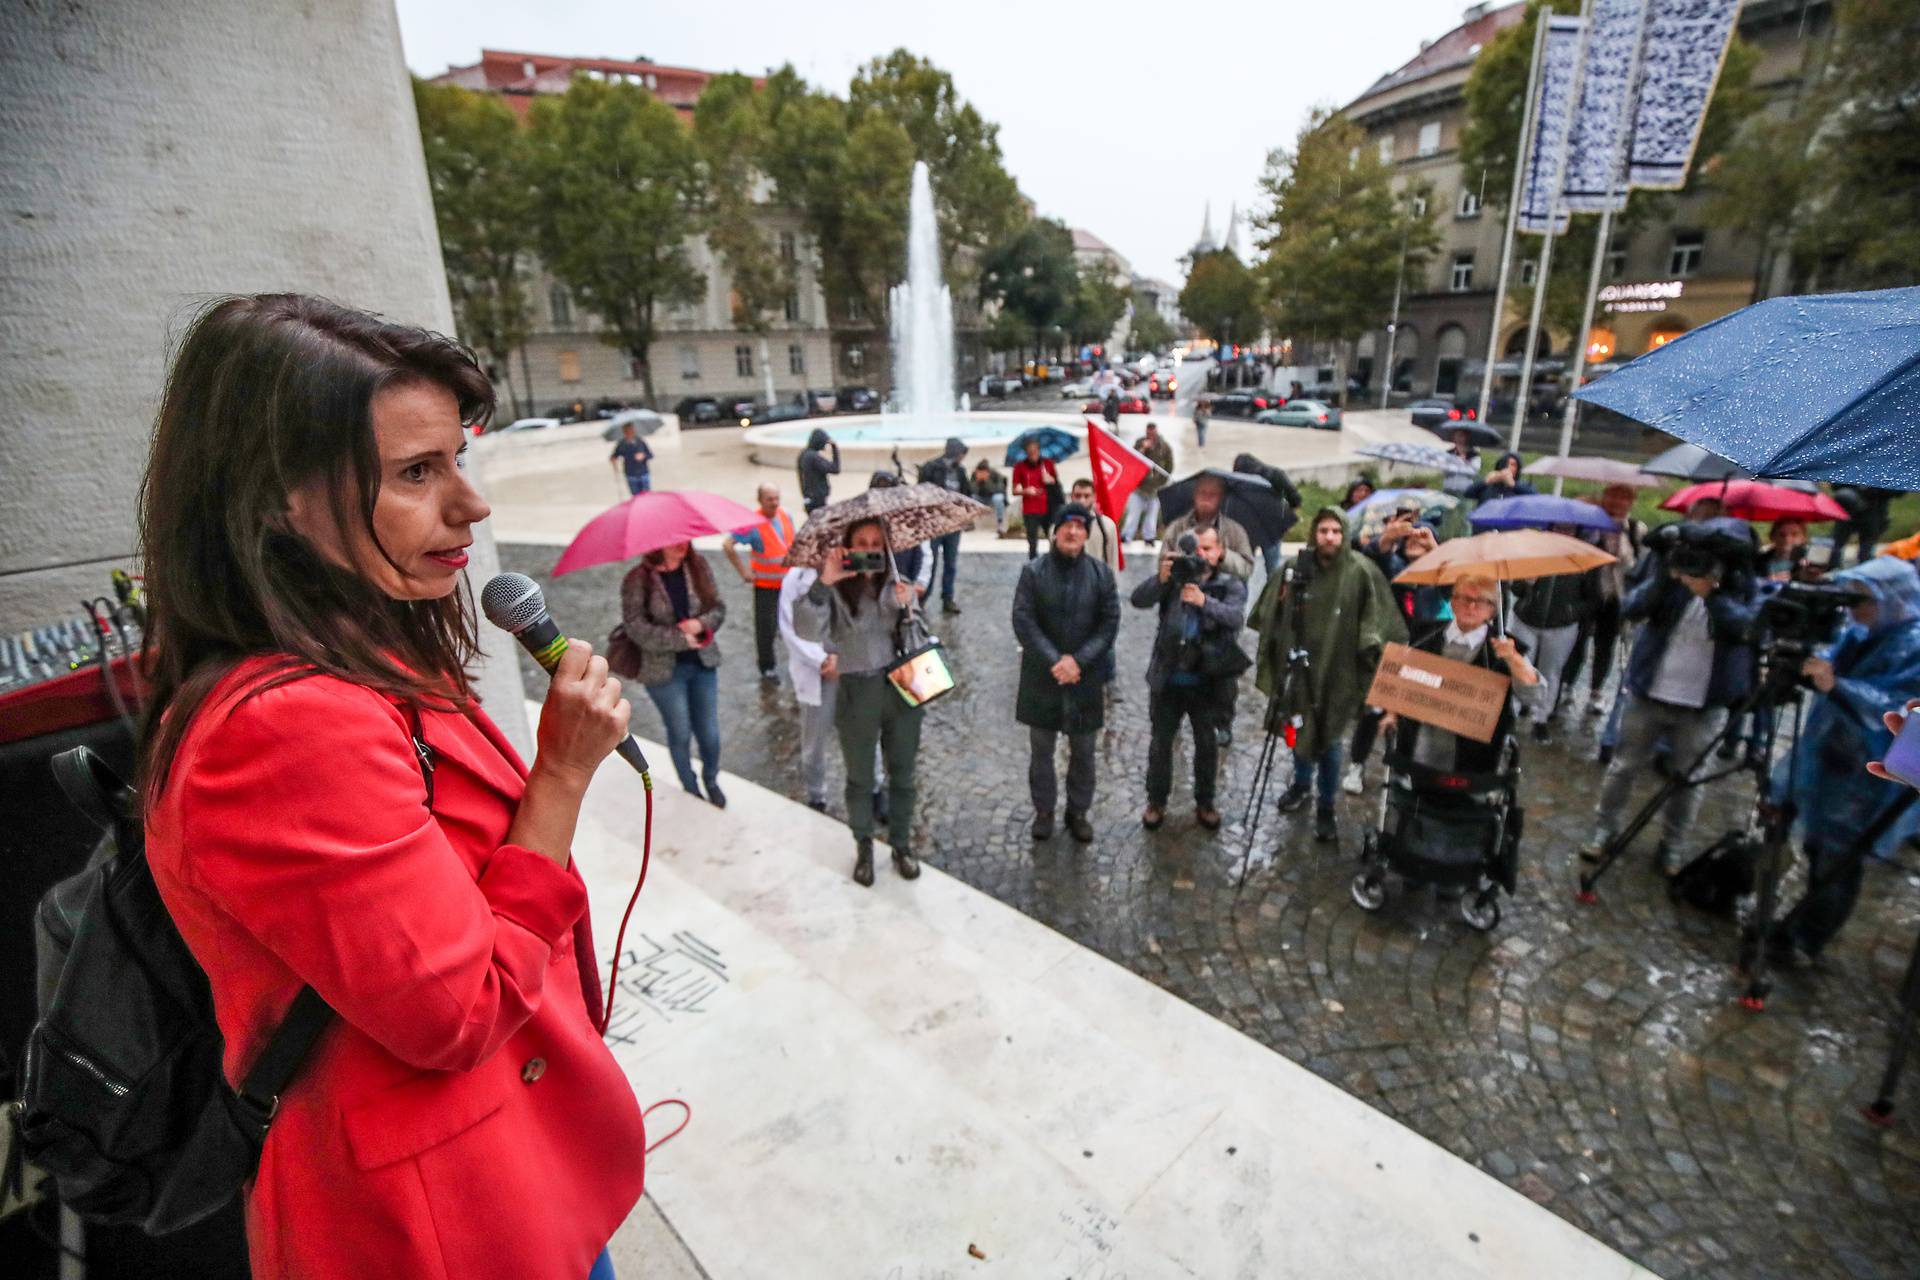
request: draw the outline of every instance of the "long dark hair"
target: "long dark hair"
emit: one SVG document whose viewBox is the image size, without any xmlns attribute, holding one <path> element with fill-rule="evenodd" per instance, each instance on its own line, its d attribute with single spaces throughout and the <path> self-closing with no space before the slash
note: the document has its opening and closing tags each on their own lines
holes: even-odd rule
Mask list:
<svg viewBox="0 0 1920 1280">
<path fill-rule="evenodd" d="M 278 655 L 259 691 L 316 673 L 330 674 L 417 704 L 465 707 L 471 696 L 469 667 L 479 648 L 469 588 L 437 600 L 393 600 L 352 570 L 320 554 L 286 522 L 290 494 L 317 479 L 326 485 L 333 516 L 343 533 L 358 526 L 391 565 L 372 524 L 381 473 L 371 402 L 383 389 L 418 381 L 442 386 L 455 396 L 463 424 L 483 424 L 494 410 L 492 387 L 469 350 L 444 336 L 300 294 L 223 297 L 199 311 L 178 345 L 166 383 L 140 499 L 141 540 L 150 609 L 146 669 L 150 695 L 141 734 L 141 788 L 148 805 L 164 786 L 174 754 L 202 701 L 235 665 L 251 656 Z"/>
<path fill-rule="evenodd" d="M 834 586 L 850 614 L 858 615 L 865 600 L 879 600 L 884 584 L 884 575 L 857 574 L 837 582 Z M 870 524 L 881 528 L 886 554 L 891 557 L 891 550 L 885 539 L 886 524 L 876 517 L 850 524 L 843 532 L 840 544 L 842 548 L 851 548 L 854 533 Z"/>
<path fill-rule="evenodd" d="M 688 544 L 686 554 L 680 567 L 690 588 L 690 598 L 697 612 L 705 612 L 713 608 L 719 599 L 717 587 L 710 567 L 700 553 Z M 664 548 L 644 553 L 641 559 L 649 575 L 656 578 L 666 573 Z"/>
</svg>

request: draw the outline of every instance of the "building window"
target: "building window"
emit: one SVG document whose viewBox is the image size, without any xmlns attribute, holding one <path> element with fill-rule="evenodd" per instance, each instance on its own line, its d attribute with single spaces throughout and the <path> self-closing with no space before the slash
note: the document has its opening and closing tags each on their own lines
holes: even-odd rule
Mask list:
<svg viewBox="0 0 1920 1280">
<path fill-rule="evenodd" d="M 700 362 L 699 349 L 692 343 L 683 343 L 679 347 L 680 376 L 685 380 L 698 380 L 700 376 Z"/>
<path fill-rule="evenodd" d="M 737 344 L 734 351 L 737 376 L 746 377 L 751 377 L 754 371 L 752 349 L 748 344 Z"/>
<path fill-rule="evenodd" d="M 782 261 L 793 263 L 797 257 L 797 237 L 793 231 L 781 231 L 778 239 L 779 255 Z"/>
<path fill-rule="evenodd" d="M 1519 264 L 1519 281 L 1522 286 L 1532 286 L 1537 279 L 1538 263 L 1537 258 L 1523 258 Z"/>
<path fill-rule="evenodd" d="M 804 349 L 801 344 L 793 343 L 788 346 L 788 356 L 789 372 L 796 375 L 803 375 L 805 371 Z"/>
<path fill-rule="evenodd" d="M 626 379 L 632 381 L 639 381 L 643 379 L 644 371 L 644 362 L 637 357 L 629 356 L 626 361 Z"/>
<path fill-rule="evenodd" d="M 843 360 L 844 366 L 849 373 L 856 374 L 862 372 L 864 365 L 864 344 L 856 342 L 847 344 L 843 353 Z"/>
<path fill-rule="evenodd" d="M 1676 231 L 1669 262 L 1669 274 L 1678 278 L 1688 278 L 1697 274 L 1701 265 L 1704 248 L 1704 233 L 1699 231 Z"/>
<path fill-rule="evenodd" d="M 1460 193 L 1457 209 L 1457 217 L 1461 219 L 1467 219 L 1479 217 L 1481 210 L 1481 199 L 1477 191 L 1464 188 Z"/>
<path fill-rule="evenodd" d="M 1627 248 L 1625 242 L 1616 238 L 1610 244 L 1605 263 L 1606 278 L 1611 281 L 1617 281 L 1625 275 L 1627 264 Z"/>
<path fill-rule="evenodd" d="M 800 302 L 797 290 L 790 290 L 783 301 L 783 312 L 785 319 L 789 322 L 798 322 L 800 318 Z"/>
<path fill-rule="evenodd" d="M 578 383 L 582 377 L 580 357 L 578 351 L 564 350 L 557 354 L 558 376 L 562 383 Z"/>
<path fill-rule="evenodd" d="M 564 286 L 556 284 L 551 287 L 549 295 L 549 304 L 551 321 L 554 327 L 561 328 L 572 325 L 572 301 L 569 293 Z"/>
<path fill-rule="evenodd" d="M 1456 253 L 1453 258 L 1450 281 L 1450 289 L 1455 292 L 1469 291 L 1473 286 L 1473 270 L 1474 254 L 1470 251 Z"/>
<path fill-rule="evenodd" d="M 1424 195 L 1415 195 L 1409 203 L 1412 214 L 1415 218 L 1424 218 L 1427 213 L 1427 202 Z"/>
<path fill-rule="evenodd" d="M 1394 139 L 1390 133 L 1378 139 L 1378 151 L 1380 162 L 1384 165 L 1391 165 L 1394 160 Z"/>
<path fill-rule="evenodd" d="M 1441 124 L 1436 121 L 1422 124 L 1419 131 L 1417 154 L 1422 157 L 1432 156 L 1440 150 L 1441 138 Z"/>
</svg>

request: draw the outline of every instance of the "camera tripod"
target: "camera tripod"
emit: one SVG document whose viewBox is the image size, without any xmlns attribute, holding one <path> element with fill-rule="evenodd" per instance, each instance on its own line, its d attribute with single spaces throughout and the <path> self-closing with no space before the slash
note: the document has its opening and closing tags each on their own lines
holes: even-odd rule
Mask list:
<svg viewBox="0 0 1920 1280">
<path fill-rule="evenodd" d="M 1670 798 L 1685 788 L 1701 786 L 1742 772 L 1752 776 L 1756 793 L 1744 829 L 1725 835 L 1715 848 L 1742 846 L 1753 853 L 1757 894 L 1753 910 L 1742 930 L 1737 967 L 1748 983 L 1740 1002 L 1749 1009 L 1761 1010 L 1771 989 L 1766 943 L 1777 910 L 1779 883 L 1797 809 L 1790 796 L 1772 797 L 1770 784 L 1775 734 L 1769 734 L 1762 749 L 1748 751 L 1741 762 L 1700 777 L 1700 768 L 1725 744 L 1736 740 L 1740 726 L 1750 712 L 1762 715 L 1777 728 L 1780 710 L 1792 714 L 1788 756 L 1798 749 L 1803 706 L 1796 665 L 1770 658 L 1755 691 L 1732 708 L 1720 730 L 1685 768 L 1670 770 L 1661 785 L 1621 830 L 1608 840 L 1596 865 L 1580 875 L 1576 900 L 1589 905 L 1597 901 L 1595 886 Z"/>
<path fill-rule="evenodd" d="M 1282 742 L 1291 752 L 1295 744 L 1295 725 L 1284 712 L 1296 682 L 1309 667 L 1308 650 L 1296 645 L 1287 652 L 1286 667 L 1278 687 L 1269 699 L 1264 718 L 1265 737 L 1256 766 L 1245 819 L 1246 844 L 1235 892 L 1243 890 L 1250 873 L 1251 861 L 1260 815 L 1264 809 L 1272 771 Z M 1289 633 L 1297 638 L 1306 588 L 1311 578 L 1297 574 L 1294 565 L 1288 564 L 1282 583 L 1283 596 L 1278 608 L 1294 610 Z"/>
</svg>

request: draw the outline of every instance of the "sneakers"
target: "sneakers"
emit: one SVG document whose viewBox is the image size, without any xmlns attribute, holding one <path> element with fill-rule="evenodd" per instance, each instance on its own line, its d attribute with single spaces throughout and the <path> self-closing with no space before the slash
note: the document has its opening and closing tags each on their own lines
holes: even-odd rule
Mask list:
<svg viewBox="0 0 1920 1280">
<path fill-rule="evenodd" d="M 1599 716 L 1605 714 L 1608 708 L 1608 704 L 1602 694 L 1595 692 L 1591 698 L 1587 710 L 1588 716 Z"/>
<path fill-rule="evenodd" d="M 1299 810 L 1306 804 L 1311 790 L 1307 784 L 1297 781 L 1290 784 L 1278 799 L 1278 809 L 1284 813 L 1291 813 Z"/>
<path fill-rule="evenodd" d="M 779 684 L 779 677 L 777 669 L 773 668 L 768 668 L 760 671 L 760 678 L 763 683 L 775 685 Z"/>
<path fill-rule="evenodd" d="M 1596 865 L 1601 861 L 1606 847 L 1612 837 L 1605 833 L 1598 833 L 1579 849 L 1578 856 L 1581 862 L 1588 865 Z"/>
<path fill-rule="evenodd" d="M 1055 817 L 1050 811 L 1046 813 L 1037 813 L 1031 825 L 1031 836 L 1034 841 L 1043 841 L 1049 839 L 1055 834 Z"/>
<path fill-rule="evenodd" d="M 1223 723 L 1216 726 L 1215 730 L 1217 743 L 1220 748 L 1225 748 L 1230 746 L 1232 742 L 1232 730 L 1230 724 Z"/>
<path fill-rule="evenodd" d="M 1352 763 L 1347 766 L 1342 779 L 1342 789 L 1346 794 L 1359 795 L 1364 792 L 1364 765 L 1357 763 Z"/>
<path fill-rule="evenodd" d="M 1065 823 L 1069 833 L 1076 842 L 1084 844 L 1091 843 L 1094 838 L 1094 830 L 1085 814 L 1067 810 Z"/>
<path fill-rule="evenodd" d="M 1153 831 L 1158 830 L 1163 824 L 1165 817 L 1165 811 L 1164 807 L 1149 804 L 1143 812 L 1142 819 L 1142 825 L 1146 830 Z"/>
<path fill-rule="evenodd" d="M 1327 808 L 1317 808 L 1314 821 L 1314 839 L 1318 842 L 1331 842 L 1337 839 L 1337 828 L 1334 810 Z"/>
<path fill-rule="evenodd" d="M 807 802 L 808 807 L 817 812 L 826 812 L 829 803 L 823 798 L 818 799 L 809 799 Z"/>
</svg>

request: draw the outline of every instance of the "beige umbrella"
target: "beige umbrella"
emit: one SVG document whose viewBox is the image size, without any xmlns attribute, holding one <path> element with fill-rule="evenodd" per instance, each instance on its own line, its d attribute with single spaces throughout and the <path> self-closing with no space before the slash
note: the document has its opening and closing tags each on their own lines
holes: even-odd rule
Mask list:
<svg viewBox="0 0 1920 1280">
<path fill-rule="evenodd" d="M 1485 574 L 1503 582 L 1579 573 L 1615 562 L 1617 557 L 1575 537 L 1531 529 L 1489 532 L 1447 541 L 1411 564 L 1393 580 L 1398 583 L 1412 585 L 1448 585 L 1468 574 Z"/>
</svg>

